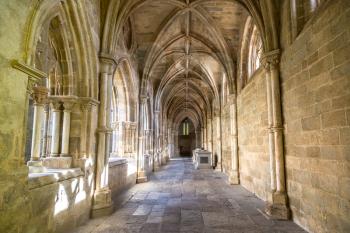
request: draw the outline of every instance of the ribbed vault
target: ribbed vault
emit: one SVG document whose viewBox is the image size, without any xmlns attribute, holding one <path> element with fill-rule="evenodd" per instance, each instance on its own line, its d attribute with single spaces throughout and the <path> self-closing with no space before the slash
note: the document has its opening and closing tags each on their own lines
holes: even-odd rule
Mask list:
<svg viewBox="0 0 350 233">
<path fill-rule="evenodd" d="M 134 52 L 141 78 L 141 96 L 150 96 L 149 92 L 150 88 L 155 96 L 151 97 L 155 111 L 161 111 L 163 119 L 167 119 L 168 124 L 177 124 L 187 117 L 193 122 L 196 127 L 203 127 L 206 117 L 213 114 L 213 103 L 220 103 L 219 94 L 221 90 L 223 77 L 228 81 L 229 90 L 232 94 L 235 90 L 235 66 L 238 56 L 239 46 L 243 32 L 245 22 L 250 13 L 249 9 L 255 5 L 246 1 L 206 1 L 200 0 L 194 1 L 186 0 L 146 1 L 137 0 L 133 1 L 126 1 L 115 7 L 122 7 L 123 10 L 116 19 L 117 24 L 113 30 L 118 32 L 110 36 L 117 36 L 120 29 L 132 21 L 133 39 L 137 46 Z M 110 47 L 106 50 L 114 48 Z"/>
</svg>

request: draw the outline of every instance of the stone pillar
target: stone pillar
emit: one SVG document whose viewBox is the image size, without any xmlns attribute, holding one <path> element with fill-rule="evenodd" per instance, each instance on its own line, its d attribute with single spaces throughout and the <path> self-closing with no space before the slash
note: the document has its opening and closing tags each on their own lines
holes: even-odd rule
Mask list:
<svg viewBox="0 0 350 233">
<path fill-rule="evenodd" d="M 147 182 L 147 175 L 145 169 L 145 159 L 146 145 L 145 141 L 144 116 L 146 112 L 146 108 L 148 96 L 141 96 L 140 102 L 139 127 L 139 137 L 138 158 L 138 166 L 137 179 L 137 183 L 142 183 Z"/>
<path fill-rule="evenodd" d="M 40 151 L 42 136 L 42 126 L 44 119 L 44 109 L 45 103 L 47 99 L 48 93 L 48 89 L 44 87 L 36 86 L 37 87 L 33 87 L 33 91 L 32 95 L 34 102 L 34 110 L 33 129 L 32 136 L 31 157 L 29 163 L 28 161 L 28 166 L 37 167 L 41 167 L 40 156 Z"/>
<path fill-rule="evenodd" d="M 160 119 L 159 117 L 160 113 L 159 111 L 155 111 L 154 114 L 154 128 L 155 126 L 154 135 L 154 159 L 153 170 L 155 171 L 159 170 L 160 166 L 161 166 L 160 157 L 160 145 L 159 141 L 160 131 Z"/>
<path fill-rule="evenodd" d="M 229 180 L 230 184 L 234 185 L 235 184 L 239 184 L 238 155 L 238 143 L 237 114 L 237 108 L 236 97 L 234 96 L 233 104 L 230 105 L 231 126 L 230 129 L 231 129 L 230 133 L 231 139 L 231 148 L 232 152 L 231 157 L 231 170 L 229 176 Z"/>
<path fill-rule="evenodd" d="M 48 104 L 45 104 L 44 109 L 44 119 L 45 117 L 44 124 L 44 131 L 42 147 L 42 151 L 41 153 L 43 158 L 47 157 L 49 155 L 48 146 L 48 132 L 49 128 L 50 114 L 50 109 Z"/>
<path fill-rule="evenodd" d="M 69 146 L 70 132 L 71 114 L 72 109 L 74 105 L 74 103 L 70 101 L 65 101 L 63 104 L 64 109 L 63 112 L 63 118 L 62 135 L 61 154 L 62 157 L 70 157 L 69 152 Z"/>
<path fill-rule="evenodd" d="M 268 205 L 266 211 L 269 215 L 276 219 L 290 219 L 290 210 L 288 206 L 288 198 L 286 193 L 285 170 L 284 172 L 285 167 L 283 147 L 283 127 L 281 105 L 279 70 L 280 50 L 274 50 L 263 55 L 262 62 L 266 70 L 268 111 L 269 125 L 269 146 L 271 175 L 275 179 L 271 178 L 271 195 L 268 201 Z"/>
<path fill-rule="evenodd" d="M 203 138 L 202 145 L 205 150 L 208 150 L 208 144 L 207 140 L 208 142 L 207 137 L 207 129 L 205 126 L 203 129 L 202 127 Z"/>
<path fill-rule="evenodd" d="M 80 106 L 82 117 L 80 143 L 80 159 L 84 159 L 88 158 L 89 153 L 91 146 L 91 140 L 92 126 L 91 122 L 93 121 L 92 117 L 92 113 L 91 112 L 94 105 L 94 108 L 97 104 L 97 103 L 91 99 L 86 99 L 82 98 L 80 101 Z"/>
<path fill-rule="evenodd" d="M 97 151 L 96 166 L 96 180 L 94 196 L 92 210 L 92 217 L 96 217 L 109 214 L 112 212 L 113 208 L 111 196 L 111 192 L 108 186 L 108 170 L 109 144 L 108 142 L 111 131 L 110 124 L 111 103 L 112 83 L 112 79 L 116 65 L 116 63 L 113 58 L 102 56 L 100 58 L 100 83 L 99 81 L 100 94 L 99 98 L 100 102 L 98 120 L 98 127 L 97 131 L 98 139 Z"/>
<path fill-rule="evenodd" d="M 58 157 L 60 154 L 59 148 L 60 136 L 61 126 L 60 128 L 61 120 L 61 107 L 62 103 L 56 100 L 53 100 L 51 103 L 52 117 L 52 132 L 51 143 L 50 156 L 53 157 Z"/>
<path fill-rule="evenodd" d="M 198 129 L 195 130 L 196 142 L 196 148 L 201 148 L 202 134 L 201 128 L 199 126 Z"/>
<path fill-rule="evenodd" d="M 216 135 L 215 141 L 216 139 L 215 143 L 216 147 L 215 150 L 218 157 L 217 158 L 217 165 L 215 169 L 216 170 L 221 172 L 222 170 L 221 147 L 221 119 L 220 115 L 214 117 L 214 122 L 216 125 L 216 132 L 215 137 Z"/>
</svg>

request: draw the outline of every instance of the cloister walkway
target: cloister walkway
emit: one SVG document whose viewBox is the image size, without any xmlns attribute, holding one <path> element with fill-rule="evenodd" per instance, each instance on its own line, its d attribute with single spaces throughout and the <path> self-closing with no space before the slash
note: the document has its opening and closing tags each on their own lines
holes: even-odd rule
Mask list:
<svg viewBox="0 0 350 233">
<path fill-rule="evenodd" d="M 146 232 L 150 233 L 165 232 L 181 232 L 194 233 L 198 232 L 215 233 L 259 233 L 297 233 L 306 232 L 291 221 L 282 221 L 270 220 L 263 214 L 264 202 L 260 200 L 241 186 L 230 186 L 227 182 L 224 174 L 210 170 L 194 170 L 190 159 L 177 158 L 172 160 L 159 171 L 153 174 L 149 182 L 136 185 L 121 196 L 122 203 L 113 215 L 106 217 L 89 221 L 88 224 L 77 229 L 76 233 L 123 233 Z"/>
</svg>

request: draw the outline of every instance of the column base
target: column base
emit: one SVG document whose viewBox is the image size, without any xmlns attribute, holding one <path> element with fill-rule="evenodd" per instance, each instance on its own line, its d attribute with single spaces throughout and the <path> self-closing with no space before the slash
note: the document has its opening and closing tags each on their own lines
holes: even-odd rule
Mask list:
<svg viewBox="0 0 350 233">
<path fill-rule="evenodd" d="M 44 171 L 44 169 L 45 169 L 41 160 L 32 160 L 27 162 L 27 165 L 29 169 L 29 173 L 39 173 Z"/>
<path fill-rule="evenodd" d="M 167 160 L 164 156 L 161 161 L 162 165 L 163 165 L 167 164 Z"/>
<path fill-rule="evenodd" d="M 107 188 L 105 189 L 96 191 L 94 195 L 93 205 L 91 211 L 91 218 L 97 218 L 110 215 L 113 211 L 113 203 L 111 197 L 111 191 Z"/>
<path fill-rule="evenodd" d="M 145 171 L 142 171 L 138 172 L 138 173 L 136 182 L 139 183 L 144 183 L 148 181 L 148 179 Z"/>
<path fill-rule="evenodd" d="M 281 220 L 289 220 L 291 216 L 290 210 L 288 206 L 287 196 L 286 193 L 281 193 L 275 192 L 271 195 L 270 199 L 272 199 L 272 202 L 269 201 L 269 202 L 266 207 L 265 211 L 272 219 Z"/>
<path fill-rule="evenodd" d="M 161 169 L 161 165 L 160 165 L 157 163 L 155 163 L 153 170 L 155 172 L 160 170 Z"/>
<path fill-rule="evenodd" d="M 232 185 L 238 185 L 240 183 L 239 179 L 239 175 L 238 171 L 230 171 L 229 178 L 229 184 Z"/>
<path fill-rule="evenodd" d="M 217 171 L 222 172 L 222 168 L 221 163 L 218 163 L 216 167 L 215 166 L 215 171 Z"/>
</svg>

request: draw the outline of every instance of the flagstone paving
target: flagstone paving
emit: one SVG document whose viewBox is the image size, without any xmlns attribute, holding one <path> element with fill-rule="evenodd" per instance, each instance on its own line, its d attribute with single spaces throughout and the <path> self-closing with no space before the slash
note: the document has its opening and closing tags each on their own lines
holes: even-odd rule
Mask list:
<svg viewBox="0 0 350 233">
<path fill-rule="evenodd" d="M 224 174 L 210 170 L 195 170 L 190 159 L 179 158 L 172 160 L 159 171 L 152 175 L 149 182 L 142 184 L 138 184 L 123 194 L 115 203 L 121 203 L 116 208 L 115 213 L 110 216 L 92 220 L 85 225 L 77 229 L 74 233 L 158 233 L 162 232 L 167 233 L 236 233 L 299 233 L 306 232 L 291 221 L 279 221 L 269 219 L 263 212 L 265 203 L 239 185 L 231 186 L 226 182 L 227 178 Z"/>
</svg>

